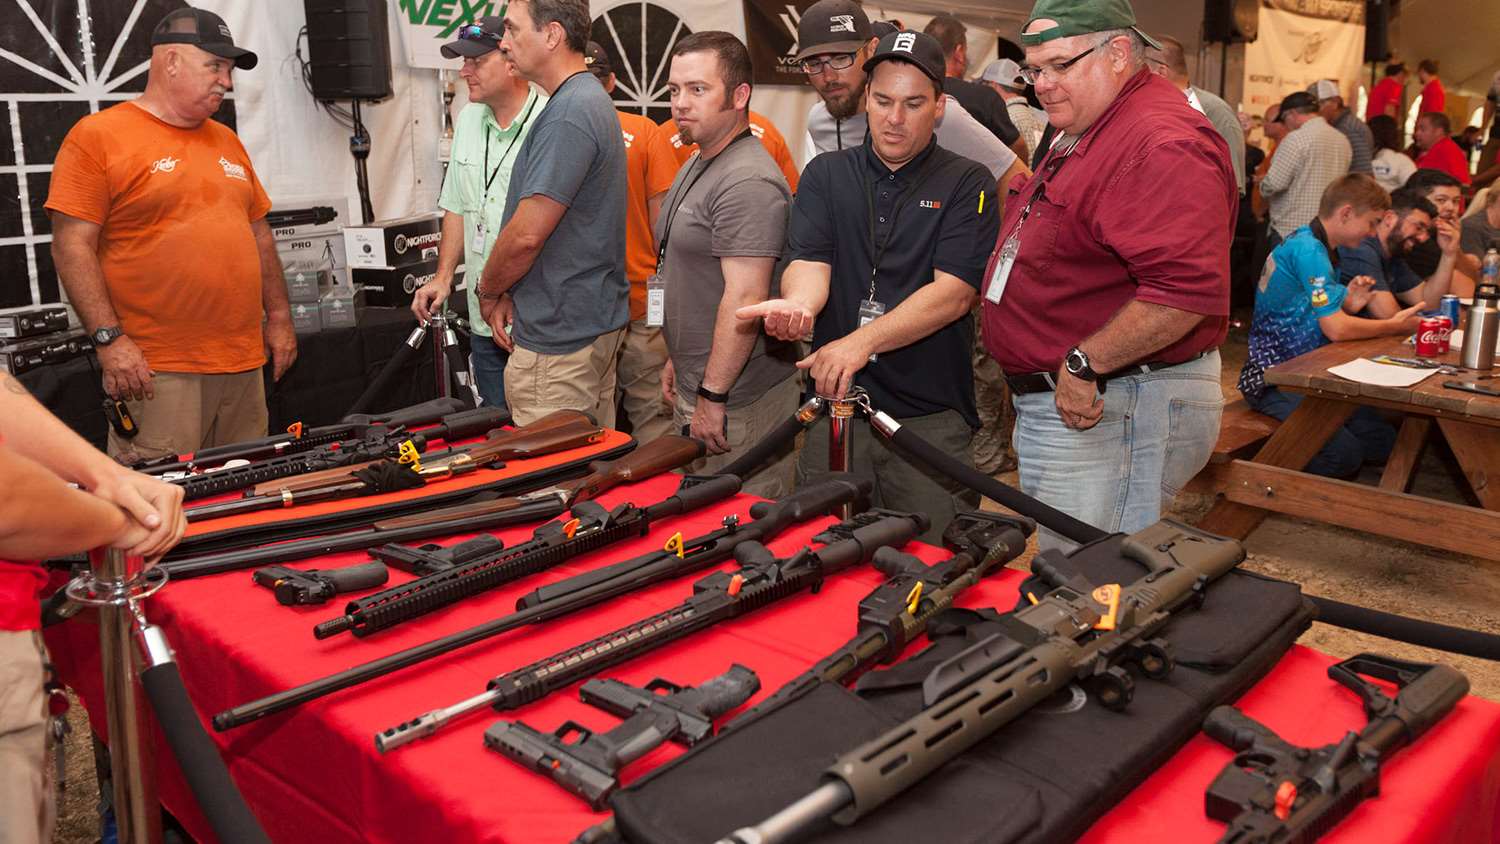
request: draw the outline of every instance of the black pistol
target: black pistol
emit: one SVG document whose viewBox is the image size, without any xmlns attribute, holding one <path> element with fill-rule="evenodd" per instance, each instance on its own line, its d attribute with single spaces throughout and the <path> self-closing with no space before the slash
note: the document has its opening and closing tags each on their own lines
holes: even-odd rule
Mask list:
<svg viewBox="0 0 1500 844">
<path fill-rule="evenodd" d="M 278 602 L 285 606 L 323 604 L 338 594 L 372 588 L 387 583 L 389 571 L 383 562 L 374 562 L 333 569 L 300 570 L 280 565 L 269 566 L 255 570 L 252 575 L 254 583 L 272 590 Z"/>
</svg>

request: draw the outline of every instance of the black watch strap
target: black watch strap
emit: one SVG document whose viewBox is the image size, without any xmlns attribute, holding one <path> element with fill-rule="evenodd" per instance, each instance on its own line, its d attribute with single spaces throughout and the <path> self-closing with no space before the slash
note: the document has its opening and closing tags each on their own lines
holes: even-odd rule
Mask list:
<svg viewBox="0 0 1500 844">
<path fill-rule="evenodd" d="M 90 334 L 90 339 L 93 345 L 97 347 L 107 346 L 123 335 L 123 331 L 120 325 L 115 325 L 100 328 Z"/>
<path fill-rule="evenodd" d="M 697 396 L 712 402 L 720 404 L 726 404 L 729 397 L 727 393 L 721 393 L 712 391 L 705 387 L 700 383 L 696 391 Z"/>
</svg>

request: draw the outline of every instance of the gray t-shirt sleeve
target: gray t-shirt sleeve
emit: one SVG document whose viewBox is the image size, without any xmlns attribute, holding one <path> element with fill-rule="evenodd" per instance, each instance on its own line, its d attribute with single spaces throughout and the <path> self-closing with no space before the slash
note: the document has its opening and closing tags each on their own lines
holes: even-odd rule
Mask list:
<svg viewBox="0 0 1500 844">
<path fill-rule="evenodd" d="M 785 243 L 787 219 L 788 197 L 785 185 L 777 186 L 758 176 L 724 183 L 713 199 L 711 214 L 715 224 L 712 230 L 711 252 L 714 257 L 780 257 Z"/>
<path fill-rule="evenodd" d="M 1489 238 L 1486 228 L 1482 210 L 1474 216 L 1464 219 L 1461 226 L 1460 251 L 1465 254 L 1477 256 L 1482 259 L 1488 249 L 1500 245 Z"/>
<path fill-rule="evenodd" d="M 572 206 L 575 198 L 587 182 L 598 151 L 598 145 L 590 133 L 568 121 L 554 121 L 535 127 L 527 140 L 533 151 L 516 195 L 517 201 L 536 195 L 545 196 L 565 206 Z"/>
</svg>

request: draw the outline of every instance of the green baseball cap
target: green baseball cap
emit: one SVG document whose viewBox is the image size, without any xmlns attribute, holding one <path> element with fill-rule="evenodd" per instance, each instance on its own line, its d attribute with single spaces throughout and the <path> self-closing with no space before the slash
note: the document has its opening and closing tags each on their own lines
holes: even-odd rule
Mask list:
<svg viewBox="0 0 1500 844">
<path fill-rule="evenodd" d="M 1129 0 L 1037 0 L 1022 30 L 1022 46 L 1036 46 L 1055 39 L 1120 29 L 1132 29 L 1152 48 L 1161 49 L 1161 45 L 1136 25 L 1136 17 Z M 1035 33 L 1024 31 L 1040 18 L 1055 21 L 1058 26 Z"/>
</svg>

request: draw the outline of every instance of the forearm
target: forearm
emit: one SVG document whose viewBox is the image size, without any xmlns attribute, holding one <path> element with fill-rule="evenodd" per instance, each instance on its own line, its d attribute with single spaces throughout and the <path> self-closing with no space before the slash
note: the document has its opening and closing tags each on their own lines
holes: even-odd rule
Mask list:
<svg viewBox="0 0 1500 844">
<path fill-rule="evenodd" d="M 275 245 L 274 237 L 267 223 L 263 219 L 252 223 L 260 261 L 262 305 L 267 321 L 291 323 L 291 314 L 283 266 Z"/>
<path fill-rule="evenodd" d="M 1420 298 L 1415 296 L 1407 301 L 1408 305 L 1415 304 L 1419 301 L 1425 302 L 1429 307 L 1436 308 L 1439 304 L 1442 297 L 1448 293 L 1453 281 L 1453 276 L 1457 263 L 1457 253 L 1443 253 L 1437 268 L 1433 273 L 1416 292 Z"/>
<path fill-rule="evenodd" d="M 109 296 L 101 264 L 92 246 L 55 239 L 51 251 L 58 275 L 70 303 L 79 316 L 86 330 L 91 333 L 99 328 L 116 326 L 121 323 Z"/>
<path fill-rule="evenodd" d="M 958 319 L 967 317 L 977 299 L 977 293 L 961 280 L 952 277 L 935 281 L 921 287 L 895 308 L 854 332 L 869 348 L 871 353 L 878 354 L 905 347 L 934 333 Z"/>
<path fill-rule="evenodd" d="M 6 447 L 27 455 L 46 469 L 64 480 L 89 487 L 103 474 L 120 470 L 118 465 L 72 430 L 36 400 L 16 378 L 0 372 L 0 436 Z"/>
<path fill-rule="evenodd" d="M 1204 315 L 1134 299 L 1126 304 L 1099 330 L 1077 345 L 1088 356 L 1092 369 L 1101 374 L 1107 374 L 1130 364 L 1149 360 L 1151 355 L 1171 345 L 1184 337 L 1204 319 Z"/>
<path fill-rule="evenodd" d="M 1361 311 L 1366 312 L 1372 317 L 1378 319 L 1385 319 L 1391 317 L 1400 310 L 1401 306 L 1394 295 L 1387 291 L 1373 291 L 1369 301 Z M 1352 312 L 1352 316 L 1359 316 L 1360 312 Z"/>
<path fill-rule="evenodd" d="M 1337 342 L 1368 339 L 1405 333 L 1405 323 L 1401 320 L 1389 318 L 1369 319 L 1350 316 L 1342 313 L 1337 313 L 1328 317 L 1320 318 L 1319 324 L 1323 334 L 1331 340 Z"/>
<path fill-rule="evenodd" d="M 720 260 L 725 280 L 725 289 L 717 310 L 713 341 L 701 383 L 706 388 L 714 392 L 726 393 L 730 391 L 749 358 L 760 332 L 760 324 L 753 320 L 741 320 L 735 314 L 739 308 L 765 301 L 769 293 L 774 260 L 770 258 L 725 258 Z"/>
<path fill-rule="evenodd" d="M 451 287 L 458 267 L 465 255 L 465 218 L 460 214 L 445 210 L 440 225 L 441 232 L 435 281 Z M 465 268 L 470 271 L 475 268 Z"/>
<path fill-rule="evenodd" d="M 8 516 L 0 522 L 0 557 L 12 559 L 36 559 L 73 553 L 109 544 L 126 528 L 126 515 L 120 508 L 98 497 L 72 487 L 42 464 L 7 447 L 0 447 L 0 510 Z"/>
<path fill-rule="evenodd" d="M 1293 176 L 1297 169 L 1291 159 L 1295 157 L 1295 150 L 1278 149 L 1259 186 L 1263 196 L 1270 197 L 1285 190 L 1290 186 Z"/>
<path fill-rule="evenodd" d="M 821 313 L 828 300 L 831 275 L 831 266 L 823 263 L 798 260 L 791 262 L 783 274 L 781 285 L 781 297 L 801 305 L 815 316 Z"/>
<path fill-rule="evenodd" d="M 1464 276 L 1471 284 L 1480 277 L 1482 269 L 1482 262 L 1480 256 L 1468 253 L 1460 252 L 1456 259 L 1454 270 L 1456 274 Z M 1452 285 L 1450 285 L 1450 293 Z"/>
</svg>

